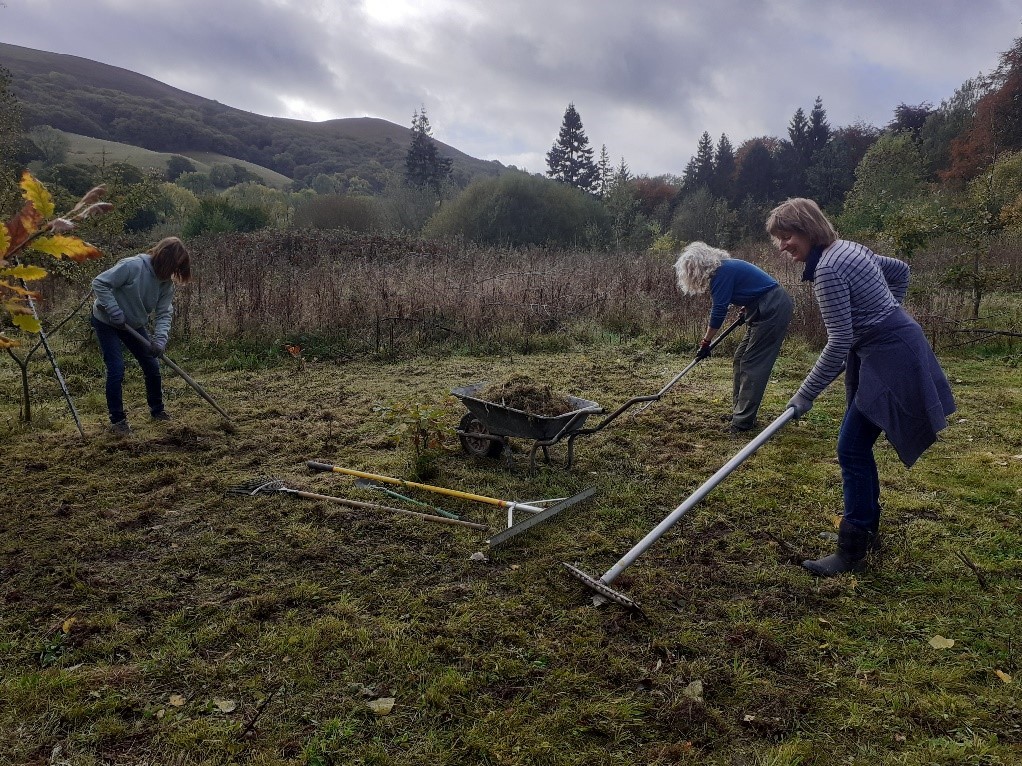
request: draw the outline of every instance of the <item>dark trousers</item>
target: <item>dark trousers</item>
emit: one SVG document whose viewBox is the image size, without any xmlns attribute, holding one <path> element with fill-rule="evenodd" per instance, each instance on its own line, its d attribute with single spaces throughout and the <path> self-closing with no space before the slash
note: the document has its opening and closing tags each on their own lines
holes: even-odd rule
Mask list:
<svg viewBox="0 0 1022 766">
<path fill-rule="evenodd" d="M 746 334 L 736 349 L 733 359 L 733 410 L 732 423 L 736 428 L 745 429 L 753 428 L 768 381 L 786 335 L 793 311 L 793 302 L 783 287 L 777 286 L 759 298 L 755 304 L 746 309 Z"/>
<path fill-rule="evenodd" d="M 882 431 L 860 412 L 853 401 L 849 405 L 839 432 L 837 454 L 843 481 L 844 520 L 862 530 L 875 530 L 878 523 L 881 509 L 879 504 L 880 490 L 878 471 L 873 448 Z"/>
<path fill-rule="evenodd" d="M 107 371 L 105 393 L 111 423 L 116 423 L 125 419 L 122 391 L 125 368 L 122 350 L 122 343 L 137 360 L 142 370 L 145 382 L 147 403 L 152 414 L 158 414 L 164 410 L 160 365 L 158 359 L 137 339 L 126 331 L 111 326 L 92 317 L 91 323 L 97 337 Z M 136 329 L 138 333 L 148 341 L 149 337 L 144 327 Z"/>
</svg>

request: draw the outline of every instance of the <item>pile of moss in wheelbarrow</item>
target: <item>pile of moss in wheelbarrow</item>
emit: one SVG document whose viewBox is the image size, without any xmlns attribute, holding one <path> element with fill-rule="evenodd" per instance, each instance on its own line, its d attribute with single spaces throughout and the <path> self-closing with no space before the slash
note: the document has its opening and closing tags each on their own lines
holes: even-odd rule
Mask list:
<svg viewBox="0 0 1022 766">
<path fill-rule="evenodd" d="M 515 374 L 502 382 L 493 383 L 477 392 L 477 398 L 505 407 L 544 417 L 555 417 L 572 411 L 576 408 L 567 396 L 553 391 L 549 385 L 535 382 L 528 376 L 521 374 Z"/>
</svg>

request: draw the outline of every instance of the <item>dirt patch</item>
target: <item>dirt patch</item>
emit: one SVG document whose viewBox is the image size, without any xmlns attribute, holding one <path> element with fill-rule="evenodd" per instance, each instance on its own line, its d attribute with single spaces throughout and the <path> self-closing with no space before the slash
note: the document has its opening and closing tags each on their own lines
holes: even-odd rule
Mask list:
<svg viewBox="0 0 1022 766">
<path fill-rule="evenodd" d="M 479 399 L 532 414 L 547 417 L 555 417 L 572 411 L 574 407 L 567 396 L 553 391 L 549 385 L 536 382 L 526 375 L 516 374 L 504 381 L 491 384 L 481 390 L 477 395 Z"/>
</svg>

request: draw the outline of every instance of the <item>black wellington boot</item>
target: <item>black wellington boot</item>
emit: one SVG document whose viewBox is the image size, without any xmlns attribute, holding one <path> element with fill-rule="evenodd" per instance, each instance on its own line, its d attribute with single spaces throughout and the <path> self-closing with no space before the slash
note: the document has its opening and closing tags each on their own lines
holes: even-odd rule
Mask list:
<svg viewBox="0 0 1022 766">
<path fill-rule="evenodd" d="M 870 530 L 863 530 L 847 522 L 842 520 L 839 527 L 836 553 L 817 560 L 806 560 L 801 565 L 814 574 L 821 577 L 830 577 L 841 573 L 862 571 L 864 564 L 864 560 L 874 535 Z"/>
</svg>

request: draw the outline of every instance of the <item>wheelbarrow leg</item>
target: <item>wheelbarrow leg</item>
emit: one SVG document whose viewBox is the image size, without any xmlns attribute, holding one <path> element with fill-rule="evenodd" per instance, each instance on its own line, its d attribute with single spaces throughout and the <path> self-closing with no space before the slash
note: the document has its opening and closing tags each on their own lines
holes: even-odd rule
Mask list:
<svg viewBox="0 0 1022 766">
<path fill-rule="evenodd" d="M 574 441 L 578 434 L 573 434 L 568 437 L 567 444 L 567 458 L 565 466 L 565 470 L 570 470 L 573 462 L 573 455 Z"/>
</svg>

